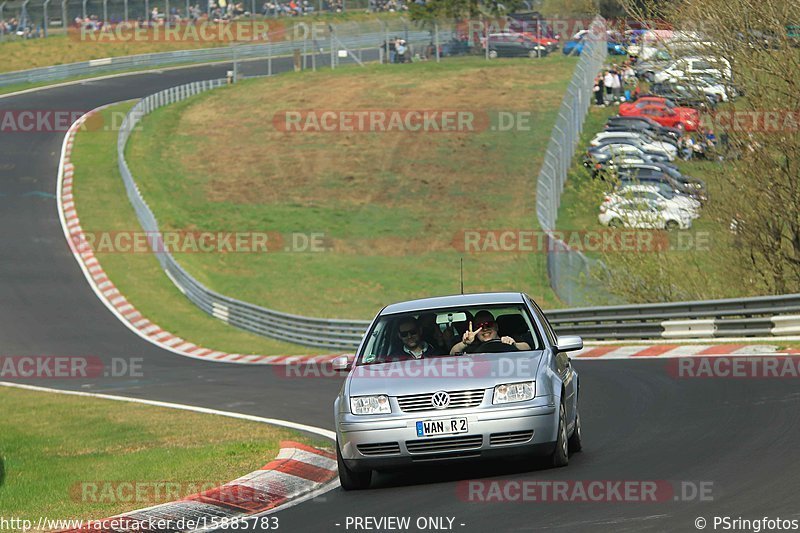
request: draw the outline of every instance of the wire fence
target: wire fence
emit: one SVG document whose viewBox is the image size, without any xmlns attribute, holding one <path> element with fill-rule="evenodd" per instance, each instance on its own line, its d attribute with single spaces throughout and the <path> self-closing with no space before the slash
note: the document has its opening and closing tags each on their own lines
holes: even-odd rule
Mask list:
<svg viewBox="0 0 800 533">
<path fill-rule="evenodd" d="M 556 227 L 562 192 L 571 166 L 591 100 L 593 83 L 607 56 L 607 47 L 604 21 L 599 17 L 593 21 L 588 36 L 584 41 L 579 61 L 576 66 L 573 77 L 564 96 L 537 181 L 537 216 L 539 224 L 548 235 L 547 258 L 547 271 L 551 286 L 560 299 L 570 306 L 591 304 L 588 297 L 591 283 L 590 271 L 594 265 L 592 260 L 579 251 L 570 249 L 567 244 L 551 235 Z"/>
</svg>

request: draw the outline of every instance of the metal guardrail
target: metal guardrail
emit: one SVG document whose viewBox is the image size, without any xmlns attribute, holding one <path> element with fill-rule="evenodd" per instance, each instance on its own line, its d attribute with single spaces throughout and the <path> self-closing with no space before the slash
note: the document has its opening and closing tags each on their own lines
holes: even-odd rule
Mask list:
<svg viewBox="0 0 800 533">
<path fill-rule="evenodd" d="M 547 314 L 558 334 L 578 334 L 590 340 L 755 336 L 800 334 L 800 293 L 792 295 L 737 299 L 579 308 L 549 311 Z M 205 312 L 229 324 L 260 335 L 307 346 L 338 350 L 354 350 L 369 325 L 369 321 L 315 318 L 284 313 L 227 297 L 204 286 L 192 276 L 167 252 L 156 250 L 155 255 L 169 277 L 182 293 Z M 130 200 L 144 231 L 158 233 L 159 227 L 155 216 L 142 196 L 125 159 L 125 147 L 132 132 L 143 116 L 161 107 L 225 85 L 227 80 L 220 79 L 192 83 L 168 89 L 146 97 L 136 104 L 127 115 L 120 129 L 117 148 L 120 172 Z"/>
</svg>

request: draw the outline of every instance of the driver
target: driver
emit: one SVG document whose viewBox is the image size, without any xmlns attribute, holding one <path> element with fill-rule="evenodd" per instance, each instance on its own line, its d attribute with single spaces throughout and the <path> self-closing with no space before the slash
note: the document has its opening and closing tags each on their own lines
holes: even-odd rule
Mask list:
<svg viewBox="0 0 800 533">
<path fill-rule="evenodd" d="M 403 344 L 402 348 L 403 352 L 399 357 L 409 357 L 415 359 L 420 359 L 427 356 L 436 355 L 437 352 L 435 348 L 423 339 L 421 329 L 418 322 L 412 315 L 401 320 L 398 325 L 398 334 Z"/>
<path fill-rule="evenodd" d="M 492 341 L 498 341 L 509 346 L 507 351 L 514 351 L 518 350 L 523 351 L 531 349 L 529 344 L 524 342 L 516 342 L 513 338 L 508 336 L 500 337 L 498 333 L 498 326 L 491 312 L 483 310 L 477 313 L 474 320 L 477 325 L 477 329 L 473 331 L 473 322 L 469 321 L 469 328 L 464 334 L 461 341 L 456 344 L 450 351 L 451 355 L 462 352 L 473 353 L 480 352 L 482 344 Z"/>
</svg>

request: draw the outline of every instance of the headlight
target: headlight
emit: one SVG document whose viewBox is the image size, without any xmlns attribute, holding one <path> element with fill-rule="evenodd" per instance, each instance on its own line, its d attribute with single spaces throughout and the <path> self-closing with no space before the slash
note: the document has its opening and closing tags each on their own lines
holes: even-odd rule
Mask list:
<svg viewBox="0 0 800 533">
<path fill-rule="evenodd" d="M 524 401 L 533 399 L 535 391 L 535 382 L 530 381 L 528 382 L 514 383 L 497 385 L 494 390 L 493 400 L 493 404 L 500 404 Z"/>
<path fill-rule="evenodd" d="M 391 413 L 388 395 L 377 395 L 375 396 L 369 396 L 351 397 L 350 402 L 351 412 L 356 415 L 361 415 L 380 414 Z"/>
</svg>

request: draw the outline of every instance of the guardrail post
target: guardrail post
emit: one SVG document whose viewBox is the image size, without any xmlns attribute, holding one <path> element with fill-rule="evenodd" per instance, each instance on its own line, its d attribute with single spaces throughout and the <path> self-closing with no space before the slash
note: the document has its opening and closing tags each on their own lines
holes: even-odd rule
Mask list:
<svg viewBox="0 0 800 533">
<path fill-rule="evenodd" d="M 434 22 L 434 34 L 435 44 L 434 42 L 435 50 L 436 62 L 439 63 L 440 61 L 440 52 L 439 48 L 440 44 L 439 39 L 439 33 L 438 22 Z"/>
<path fill-rule="evenodd" d="M 103 0 L 103 16 L 104 26 L 108 24 L 108 6 L 107 4 L 108 0 Z"/>
<path fill-rule="evenodd" d="M 48 36 L 49 19 L 48 14 L 48 6 L 51 0 L 44 0 L 43 5 L 43 34 L 45 38 Z M 0 16 L 0 21 L 2 18 Z"/>
<path fill-rule="evenodd" d="M 82 0 L 82 18 L 85 19 L 87 18 L 87 4 L 88 0 Z"/>
<path fill-rule="evenodd" d="M 149 25 L 150 19 L 150 15 L 149 0 L 145 0 L 145 20 Z M 211 4 L 211 2 L 209 2 L 209 7 Z"/>
<path fill-rule="evenodd" d="M 124 13 L 124 17 L 123 17 L 126 22 L 128 21 L 129 17 L 128 0 L 124 0 L 123 3 Z"/>
</svg>

